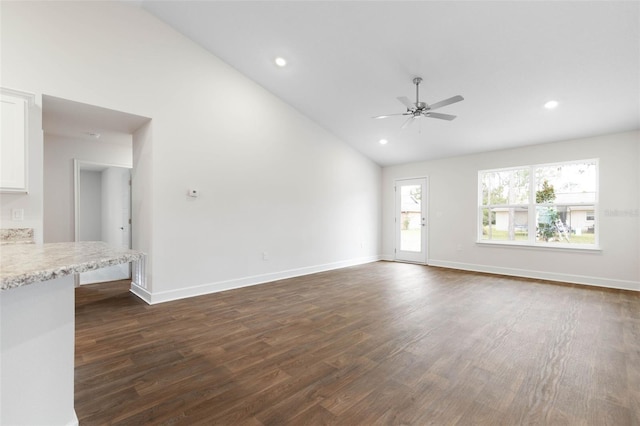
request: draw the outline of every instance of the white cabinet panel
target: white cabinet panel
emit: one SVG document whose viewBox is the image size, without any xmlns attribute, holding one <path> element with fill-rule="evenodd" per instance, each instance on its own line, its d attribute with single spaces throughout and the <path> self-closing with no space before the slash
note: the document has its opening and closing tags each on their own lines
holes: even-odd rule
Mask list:
<svg viewBox="0 0 640 426">
<path fill-rule="evenodd" d="M 0 109 L 0 192 L 28 192 L 28 163 L 27 159 L 28 139 L 28 107 L 33 101 L 33 95 L 2 88 L 1 90 Z"/>
</svg>

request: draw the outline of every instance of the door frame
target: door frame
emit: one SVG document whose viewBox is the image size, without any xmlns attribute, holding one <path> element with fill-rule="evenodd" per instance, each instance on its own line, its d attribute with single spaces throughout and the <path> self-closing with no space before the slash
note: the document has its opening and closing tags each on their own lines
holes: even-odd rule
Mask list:
<svg viewBox="0 0 640 426">
<path fill-rule="evenodd" d="M 102 167 L 106 168 L 113 167 L 129 169 L 131 174 L 133 167 L 130 165 L 99 162 L 82 160 L 75 157 L 73 161 L 74 173 L 74 188 L 73 192 L 74 200 L 74 241 L 79 243 L 80 233 L 80 173 L 83 166 L 87 166 Z M 76 273 L 74 276 L 75 287 L 80 286 L 80 274 Z M 131 249 L 131 239 L 133 234 L 131 224 L 129 224 L 129 245 Z M 131 216 L 132 202 L 132 194 L 130 191 L 129 204 L 129 213 Z"/>
<path fill-rule="evenodd" d="M 400 262 L 415 263 L 428 265 L 428 254 L 429 250 L 428 243 L 429 224 L 430 218 L 428 213 L 429 207 L 429 176 L 420 176 L 419 177 L 399 178 L 394 180 L 394 261 Z M 400 211 L 400 195 L 398 188 L 402 183 L 408 181 L 420 181 L 423 186 L 423 193 L 421 205 L 422 220 L 421 245 L 422 250 L 416 255 L 410 255 L 404 258 L 401 256 L 400 243 L 400 219 L 399 215 Z"/>
</svg>

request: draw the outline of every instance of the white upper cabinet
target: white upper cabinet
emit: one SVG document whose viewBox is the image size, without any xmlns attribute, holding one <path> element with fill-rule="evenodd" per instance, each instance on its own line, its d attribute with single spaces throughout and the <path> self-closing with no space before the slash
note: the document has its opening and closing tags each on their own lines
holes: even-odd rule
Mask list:
<svg viewBox="0 0 640 426">
<path fill-rule="evenodd" d="M 30 94 L 0 87 L 0 119 L 0 192 L 28 192 L 28 116 L 29 106 L 33 104 L 34 97 Z"/>
</svg>

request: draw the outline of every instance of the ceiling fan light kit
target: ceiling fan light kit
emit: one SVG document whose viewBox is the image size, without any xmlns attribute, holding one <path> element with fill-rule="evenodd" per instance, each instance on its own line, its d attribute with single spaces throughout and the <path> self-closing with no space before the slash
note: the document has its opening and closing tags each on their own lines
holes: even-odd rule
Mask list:
<svg viewBox="0 0 640 426">
<path fill-rule="evenodd" d="M 419 86 L 422 81 L 422 77 L 416 77 L 412 80 L 416 87 L 416 99 L 415 103 L 411 102 L 407 97 L 404 96 L 396 98 L 408 109 L 405 113 L 390 114 L 377 116 L 372 118 L 379 119 L 387 118 L 393 116 L 407 116 L 409 117 L 401 127 L 403 129 L 409 126 L 416 119 L 422 117 L 433 118 L 451 121 L 457 117 L 454 115 L 433 112 L 433 110 L 464 100 L 463 96 L 457 95 L 452 97 L 435 103 L 430 105 L 424 102 L 420 102 L 419 97 Z"/>
</svg>

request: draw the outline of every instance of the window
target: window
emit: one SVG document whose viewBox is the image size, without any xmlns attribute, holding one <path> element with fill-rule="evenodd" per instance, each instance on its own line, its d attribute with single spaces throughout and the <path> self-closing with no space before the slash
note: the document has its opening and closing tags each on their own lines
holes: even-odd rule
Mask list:
<svg viewBox="0 0 640 426">
<path fill-rule="evenodd" d="M 534 245 L 560 247 L 596 247 L 598 240 L 597 212 L 598 164 L 597 160 L 583 160 L 571 162 L 523 166 L 515 168 L 479 171 L 479 185 L 478 238 L 479 242 L 495 242 L 520 245 Z"/>
</svg>

